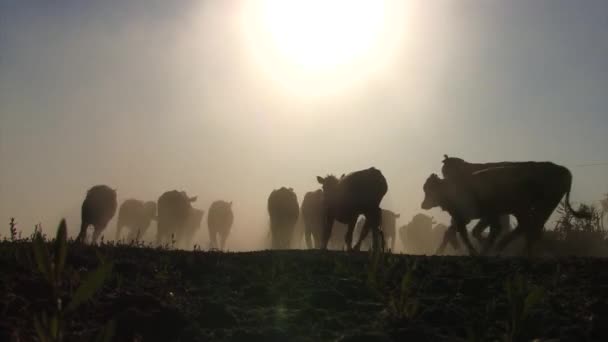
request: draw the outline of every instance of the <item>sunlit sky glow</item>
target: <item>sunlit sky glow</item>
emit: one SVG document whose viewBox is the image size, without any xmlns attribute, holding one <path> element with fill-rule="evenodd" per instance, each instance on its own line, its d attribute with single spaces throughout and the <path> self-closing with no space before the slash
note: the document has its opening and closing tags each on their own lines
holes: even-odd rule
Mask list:
<svg viewBox="0 0 608 342">
<path fill-rule="evenodd" d="M 306 1 L 298 0 L 267 0 L 263 1 L 248 1 L 242 10 L 242 22 L 246 48 L 251 55 L 254 63 L 279 90 L 302 96 L 318 96 L 337 95 L 367 80 L 393 60 L 402 41 L 405 28 L 406 7 L 402 1 L 346 0 L 325 1 L 319 0 Z"/>
<path fill-rule="evenodd" d="M 0 1 L 0 224 L 6 227 L 10 217 L 15 216 L 26 234 L 40 221 L 46 229 L 53 229 L 60 217 L 67 216 L 70 233 L 74 234 L 79 223 L 79 208 L 87 187 L 102 183 L 118 188 L 119 201 L 129 198 L 156 199 L 166 189 L 184 189 L 200 197 L 196 205 L 205 209 L 216 199 L 233 200 L 236 215 L 230 249 L 252 249 L 267 231 L 266 200 L 272 188 L 293 186 L 301 200 L 305 192 L 318 188 L 315 176 L 377 166 L 387 177 L 390 186 L 383 207 L 402 213 L 401 225 L 421 210 L 422 184 L 431 172 L 439 172 L 444 153 L 479 162 L 503 160 L 550 160 L 570 167 L 574 175 L 572 201 L 597 202 L 608 190 L 608 167 L 576 167 L 582 163 L 608 162 L 608 3 L 603 0 L 541 0 L 529 1 L 467 0 L 305 1 L 163 1 L 159 0 L 59 1 L 9 1 Z M 447 222 L 447 215 L 433 209 L 438 221 Z"/>
</svg>

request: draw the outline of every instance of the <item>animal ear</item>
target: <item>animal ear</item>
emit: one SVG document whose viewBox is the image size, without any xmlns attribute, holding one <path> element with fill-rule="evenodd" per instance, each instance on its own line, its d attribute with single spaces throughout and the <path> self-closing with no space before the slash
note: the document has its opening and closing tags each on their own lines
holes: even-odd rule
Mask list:
<svg viewBox="0 0 608 342">
<path fill-rule="evenodd" d="M 340 178 L 341 179 L 345 177 L 345 174 L 343 173 Z"/>
<path fill-rule="evenodd" d="M 317 176 L 317 179 L 318 183 L 323 184 L 324 184 L 324 179 L 323 177 Z"/>
<path fill-rule="evenodd" d="M 449 159 L 448 155 L 446 154 L 444 154 L 444 158 L 443 162 L 444 162 L 448 159 Z"/>
</svg>

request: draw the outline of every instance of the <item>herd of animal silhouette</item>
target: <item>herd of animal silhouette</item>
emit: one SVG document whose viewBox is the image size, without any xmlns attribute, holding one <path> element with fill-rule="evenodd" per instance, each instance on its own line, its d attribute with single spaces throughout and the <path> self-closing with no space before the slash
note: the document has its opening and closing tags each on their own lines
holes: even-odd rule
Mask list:
<svg viewBox="0 0 608 342">
<path fill-rule="evenodd" d="M 420 208 L 427 210 L 438 207 L 450 214 L 451 221 L 437 252 L 442 251 L 448 243 L 458 247 L 458 234 L 471 255 L 494 253 L 498 254 L 515 238 L 522 235 L 526 241 L 524 252 L 530 255 L 542 234 L 544 225 L 564 196 L 566 207 L 576 217 L 589 219 L 590 213 L 573 210 L 568 201 L 573 177 L 567 168 L 550 162 L 519 162 L 473 163 L 445 155 L 442 168 L 442 178 L 435 174 L 429 176 L 423 186 L 425 196 Z M 371 230 L 373 248 L 385 249 L 385 237 L 394 249 L 396 213 L 380 209 L 380 204 L 388 189 L 387 181 L 379 169 L 372 168 L 356 171 L 338 178 L 332 175 L 317 178 L 322 189 L 306 193 L 300 207 L 295 193 L 292 188 L 283 187 L 270 192 L 267 208 L 270 220 L 271 248 L 276 249 L 289 249 L 298 219 L 303 221 L 307 248 L 327 249 L 335 221 L 348 226 L 344 238 L 345 250 L 358 251 Z M 136 240 L 145 233 L 152 220 L 157 220 L 156 244 L 161 245 L 182 241 L 189 242 L 200 227 L 204 212 L 191 206 L 198 198 L 189 196 L 183 191 L 174 190 L 163 193 L 155 203 L 131 199 L 124 201 L 119 209 L 116 235 L 118 240 L 124 227 L 128 228 L 127 240 Z M 92 239 L 93 244 L 117 212 L 117 192 L 104 184 L 90 188 L 82 205 L 82 221 L 78 241 L 85 242 L 88 228 L 92 225 L 94 229 Z M 224 249 L 233 221 L 232 202 L 216 201 L 211 204 L 207 216 L 211 248 Z M 505 229 L 504 221 L 509 222 L 509 215 L 515 216 L 518 225 L 495 244 L 497 238 Z M 468 237 L 467 224 L 478 219 L 472 234 L 479 241 L 481 250 L 477 251 Z M 357 242 L 353 245 L 353 233 L 358 222 L 362 224 Z M 488 228 L 487 237 L 482 233 Z"/>
</svg>

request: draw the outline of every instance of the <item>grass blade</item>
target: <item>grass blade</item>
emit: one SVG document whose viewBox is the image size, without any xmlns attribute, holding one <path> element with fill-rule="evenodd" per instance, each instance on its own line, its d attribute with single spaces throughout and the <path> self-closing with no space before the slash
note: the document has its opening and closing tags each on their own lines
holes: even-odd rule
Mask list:
<svg viewBox="0 0 608 342">
<path fill-rule="evenodd" d="M 58 228 L 54 246 L 55 262 L 55 275 L 56 279 L 60 279 L 60 276 L 63 271 L 67 254 L 67 227 L 65 219 L 62 219 L 60 223 Z"/>
<path fill-rule="evenodd" d="M 84 281 L 76 291 L 72 299 L 66 309 L 68 312 L 76 309 L 80 305 L 84 302 L 88 300 L 102 287 L 104 282 L 108 278 L 111 273 L 113 265 L 112 263 L 105 263 L 100 266 L 94 271 L 87 275 L 86 279 Z"/>
<path fill-rule="evenodd" d="M 51 273 L 51 269 L 50 258 L 48 251 L 41 235 L 38 233 L 34 239 L 33 249 L 34 255 L 38 269 L 40 272 L 46 279 L 49 283 L 53 283 L 53 277 Z"/>
</svg>

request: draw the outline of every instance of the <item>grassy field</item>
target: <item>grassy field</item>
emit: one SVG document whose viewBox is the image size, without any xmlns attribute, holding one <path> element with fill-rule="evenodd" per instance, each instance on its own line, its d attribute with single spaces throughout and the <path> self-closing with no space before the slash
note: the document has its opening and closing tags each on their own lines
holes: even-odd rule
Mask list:
<svg viewBox="0 0 608 342">
<path fill-rule="evenodd" d="M 492 340 L 515 341 L 555 338 L 566 341 L 605 340 L 608 333 L 608 260 L 596 258 L 526 259 L 510 258 L 432 257 L 383 254 L 307 251 L 265 251 L 244 253 L 192 252 L 123 246 L 104 245 L 93 247 L 68 243 L 65 265 L 51 285 L 45 276 L 31 241 L 5 241 L 0 243 L 1 294 L 0 301 L 0 341 L 29 341 L 37 339 L 36 320 L 39 330 L 62 331 L 57 336 L 65 341 L 326 341 L 481 341 Z M 53 259 L 53 241 L 44 245 Z M 77 296 L 83 303 L 70 309 Z M 83 298 L 80 286 L 91 292 Z M 60 310 L 56 304 L 58 297 L 62 303 Z"/>
</svg>

